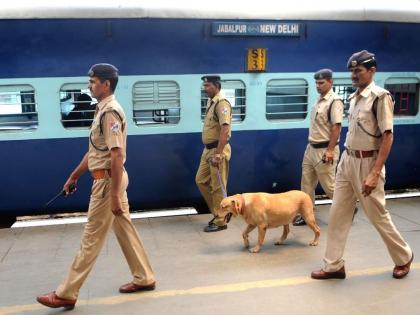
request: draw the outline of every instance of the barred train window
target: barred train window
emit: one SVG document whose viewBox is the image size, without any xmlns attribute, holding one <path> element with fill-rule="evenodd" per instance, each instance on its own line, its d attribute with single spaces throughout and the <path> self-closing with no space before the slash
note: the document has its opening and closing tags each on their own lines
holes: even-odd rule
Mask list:
<svg viewBox="0 0 420 315">
<path fill-rule="evenodd" d="M 308 110 L 308 85 L 305 79 L 274 79 L 276 80 L 271 80 L 267 83 L 266 96 L 266 118 L 269 120 L 302 120 L 306 118 Z"/>
<path fill-rule="evenodd" d="M 351 83 L 345 83 L 341 84 L 334 84 L 333 87 L 333 91 L 340 97 L 344 104 L 344 117 L 348 117 L 348 112 L 350 105 L 349 96 L 356 91 L 356 90 L 355 86 L 354 88 Z"/>
<path fill-rule="evenodd" d="M 35 100 L 35 91 L 33 87 L 29 85 L 6 85 L 4 86 L 0 86 L 0 131 L 9 130 L 24 130 L 37 129 L 38 125 L 38 121 L 37 104 Z"/>
<path fill-rule="evenodd" d="M 178 124 L 180 117 L 180 89 L 178 84 L 174 81 L 139 81 L 134 84 L 132 94 L 133 92 L 133 118 L 136 125 L 145 126 Z"/>
<path fill-rule="evenodd" d="M 242 81 L 238 80 L 225 80 L 221 81 L 221 85 L 222 83 L 221 93 L 230 103 L 232 107 L 232 123 L 238 122 L 237 123 L 241 122 L 245 119 L 246 111 L 246 89 L 245 85 Z M 203 86 L 201 89 L 201 118 L 203 122 L 207 106 L 208 97 L 205 93 Z"/>
<path fill-rule="evenodd" d="M 74 128 L 78 127 L 87 128 L 91 125 L 95 111 L 95 108 L 97 101 L 91 97 L 91 95 L 86 83 L 75 83 L 73 84 L 64 84 L 60 90 L 60 103 L 61 119 L 62 125 L 66 128 Z"/>
<path fill-rule="evenodd" d="M 399 116 L 416 116 L 418 112 L 419 106 L 419 97 L 420 83 L 417 78 L 390 78 L 385 83 L 385 89 L 389 90 L 392 94 L 394 98 L 395 102 L 394 111 L 394 115 Z"/>
</svg>

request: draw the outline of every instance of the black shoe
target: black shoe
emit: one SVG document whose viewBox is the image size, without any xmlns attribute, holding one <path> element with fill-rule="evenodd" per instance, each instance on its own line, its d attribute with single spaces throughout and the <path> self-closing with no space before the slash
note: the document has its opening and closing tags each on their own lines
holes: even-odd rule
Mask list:
<svg viewBox="0 0 420 315">
<path fill-rule="evenodd" d="M 219 226 L 213 223 L 209 225 L 204 228 L 204 232 L 214 232 L 221 231 L 227 229 L 227 225 Z"/>
<path fill-rule="evenodd" d="M 210 220 L 207 224 L 209 226 L 213 224 L 215 223 L 213 223 L 216 218 L 215 216 L 214 218 Z"/>
<path fill-rule="evenodd" d="M 354 210 L 353 216 L 352 219 L 352 223 L 354 220 L 355 216 L 358 212 L 358 208 L 356 207 Z"/>
<path fill-rule="evenodd" d="M 304 219 L 300 216 L 299 216 L 297 217 L 296 217 L 293 223 L 293 226 L 302 226 L 306 225 L 306 223 Z"/>
</svg>

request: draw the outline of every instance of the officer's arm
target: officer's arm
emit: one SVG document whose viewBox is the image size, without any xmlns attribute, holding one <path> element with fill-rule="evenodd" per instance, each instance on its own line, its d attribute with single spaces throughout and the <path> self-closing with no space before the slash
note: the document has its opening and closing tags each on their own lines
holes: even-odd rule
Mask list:
<svg viewBox="0 0 420 315">
<path fill-rule="evenodd" d="M 73 171 L 70 175 L 63 187 L 63 189 L 68 195 L 70 185 L 75 184 L 80 177 L 80 176 L 88 170 L 88 153 L 86 153 L 79 164 Z"/>
<path fill-rule="evenodd" d="M 71 177 L 76 179 L 80 178 L 80 176 L 88 170 L 88 153 L 86 153 L 79 164 L 74 170 L 71 175 Z"/>
<path fill-rule="evenodd" d="M 392 100 L 388 95 L 378 101 L 377 114 L 378 125 L 382 135 L 381 143 L 379 149 L 378 155 L 374 165 L 365 181 L 362 189 L 362 193 L 366 196 L 370 195 L 371 191 L 376 188 L 379 178 L 382 169 L 390 153 L 393 142 L 393 104 Z"/>
<path fill-rule="evenodd" d="M 328 145 L 327 150 L 332 151 L 334 151 L 334 149 L 337 144 L 338 143 L 341 130 L 341 124 L 338 123 L 331 126 L 331 135 L 330 140 Z"/>
<path fill-rule="evenodd" d="M 332 125 L 330 130 L 331 132 L 330 140 L 327 149 L 327 151 L 329 158 L 333 159 L 334 153 L 333 153 L 336 146 L 339 140 L 341 129 L 341 125 L 343 117 L 343 110 L 344 106 L 342 102 L 338 100 L 335 100 L 333 104 L 330 106 L 332 106 L 331 111 L 331 121 Z"/>
<path fill-rule="evenodd" d="M 379 175 L 387 159 L 391 149 L 393 142 L 393 117 L 394 103 L 391 96 L 385 95 L 379 99 L 377 109 L 377 117 L 379 129 L 382 134 L 382 139 L 377 159 L 375 164 L 371 172 L 372 173 Z"/>
<path fill-rule="evenodd" d="M 390 153 L 393 142 L 393 133 L 390 131 L 386 131 L 382 136 L 382 141 L 379 150 L 376 162 L 371 171 L 371 173 L 377 176 L 379 176 L 380 173 Z"/>
<path fill-rule="evenodd" d="M 123 169 L 123 164 L 124 158 L 123 154 L 122 149 L 118 147 L 115 147 L 110 150 L 111 152 L 111 172 L 112 176 L 111 187 L 111 197 L 114 198 L 119 198 L 121 190 L 121 185 Z"/>
<path fill-rule="evenodd" d="M 229 134 L 230 130 L 230 125 L 226 124 L 224 124 L 221 126 L 221 130 L 219 138 L 218 145 L 216 150 L 216 154 L 222 154 L 223 152 L 223 150 L 228 141 Z"/>
<path fill-rule="evenodd" d="M 112 176 L 111 185 L 112 211 L 115 215 L 119 215 L 122 213 L 120 197 L 123 168 L 124 159 L 123 150 L 124 144 L 123 123 L 114 111 L 106 112 L 103 121 L 103 129 L 105 141 L 108 148 L 110 148 L 111 168 L 111 178 Z"/>
<path fill-rule="evenodd" d="M 215 110 L 220 124 L 221 125 L 221 129 L 218 144 L 216 151 L 216 154 L 222 154 L 225 146 L 227 143 L 229 138 L 231 119 L 231 113 L 232 111 L 231 106 L 227 101 L 223 100 L 217 105 L 217 106 Z"/>
</svg>

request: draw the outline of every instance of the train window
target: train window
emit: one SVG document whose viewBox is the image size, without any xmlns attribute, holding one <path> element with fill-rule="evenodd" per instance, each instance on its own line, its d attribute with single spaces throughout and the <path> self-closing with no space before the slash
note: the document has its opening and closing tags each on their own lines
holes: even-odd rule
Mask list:
<svg viewBox="0 0 420 315">
<path fill-rule="evenodd" d="M 64 84 L 60 90 L 60 97 L 61 119 L 62 125 L 66 128 L 87 128 L 91 125 L 95 111 L 96 100 L 92 98 L 86 83 L 74 83 L 72 84 Z"/>
<path fill-rule="evenodd" d="M 417 115 L 419 107 L 419 97 L 420 83 L 417 78 L 403 78 L 399 79 L 395 78 L 390 78 L 385 83 L 385 89 L 391 92 L 395 100 L 394 115 L 399 116 L 413 116 Z"/>
<path fill-rule="evenodd" d="M 356 90 L 355 86 L 354 88 L 351 83 L 340 83 L 336 84 L 336 80 L 334 80 L 333 91 L 343 100 L 344 106 L 344 117 L 348 117 L 348 112 L 350 104 L 349 100 L 349 96 L 356 91 Z"/>
<path fill-rule="evenodd" d="M 29 85 L 5 85 L 0 87 L 0 131 L 9 130 L 26 130 L 37 129 L 38 125 L 38 121 L 37 104 L 35 98 L 35 91 L 33 87 Z"/>
<path fill-rule="evenodd" d="M 237 123 L 241 122 L 245 119 L 246 111 L 246 89 L 245 85 L 242 81 L 238 80 L 225 80 L 221 81 L 221 85 L 222 83 L 221 93 L 230 103 L 232 107 L 232 122 Z M 205 93 L 204 89 L 202 87 L 201 92 L 201 118 L 203 122 L 206 110 L 208 98 Z"/>
<path fill-rule="evenodd" d="M 302 120 L 306 118 L 308 110 L 308 85 L 305 79 L 276 79 L 270 80 L 267 84 L 266 95 L 266 118 L 269 120 Z"/>
<path fill-rule="evenodd" d="M 134 84 L 132 94 L 133 92 L 133 118 L 136 125 L 143 126 L 149 126 L 162 124 L 169 125 L 178 123 L 180 119 L 180 89 L 178 84 L 174 81 L 139 81 Z"/>
</svg>

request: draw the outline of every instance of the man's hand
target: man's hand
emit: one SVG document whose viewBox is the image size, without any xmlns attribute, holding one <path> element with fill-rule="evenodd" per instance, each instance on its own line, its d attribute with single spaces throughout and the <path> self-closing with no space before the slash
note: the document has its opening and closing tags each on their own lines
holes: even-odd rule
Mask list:
<svg viewBox="0 0 420 315">
<path fill-rule="evenodd" d="M 72 194 L 78 189 L 76 188 L 77 182 L 77 178 L 70 176 L 67 180 L 63 187 L 63 189 L 65 192 L 65 196 L 70 195 L 68 194 Z M 76 187 L 72 190 L 70 190 L 70 186 L 74 184 L 75 186 Z"/>
<path fill-rule="evenodd" d="M 329 163 L 333 164 L 334 155 L 334 151 L 329 149 L 327 149 L 324 154 L 322 159 L 324 163 Z"/>
<path fill-rule="evenodd" d="M 122 206 L 121 201 L 119 196 L 112 196 L 111 206 L 112 212 L 115 216 L 119 216 L 123 214 Z"/>
<path fill-rule="evenodd" d="M 220 154 L 215 154 L 214 156 L 210 158 L 210 162 L 213 167 L 217 167 L 218 168 L 222 160 L 222 155 Z"/>
<path fill-rule="evenodd" d="M 379 172 L 371 171 L 364 182 L 362 189 L 362 195 L 366 197 L 370 195 L 371 193 L 376 187 L 378 183 L 379 175 L 380 174 Z"/>
</svg>

